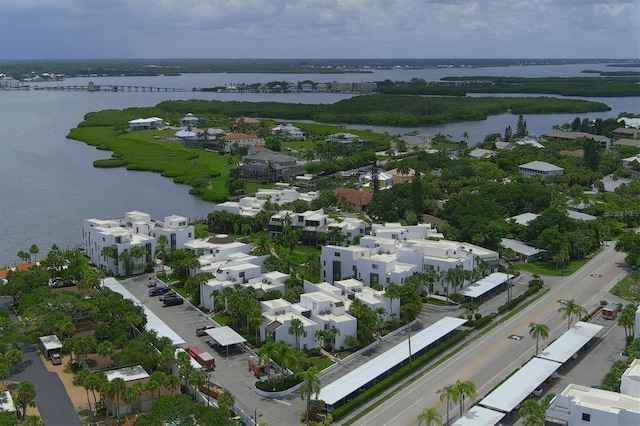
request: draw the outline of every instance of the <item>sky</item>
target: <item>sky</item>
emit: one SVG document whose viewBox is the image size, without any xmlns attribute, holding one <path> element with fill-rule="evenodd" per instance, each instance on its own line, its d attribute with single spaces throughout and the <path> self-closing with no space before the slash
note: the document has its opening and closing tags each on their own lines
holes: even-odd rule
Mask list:
<svg viewBox="0 0 640 426">
<path fill-rule="evenodd" d="M 502 58 L 640 58 L 640 0 L 327 0 L 0 0 L 0 59 L 216 58 Z"/>
</svg>

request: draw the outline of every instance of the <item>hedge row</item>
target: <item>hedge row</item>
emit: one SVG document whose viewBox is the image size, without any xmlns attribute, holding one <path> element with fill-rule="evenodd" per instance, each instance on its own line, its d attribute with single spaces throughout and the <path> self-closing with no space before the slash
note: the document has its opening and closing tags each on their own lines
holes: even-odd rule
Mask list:
<svg viewBox="0 0 640 426">
<path fill-rule="evenodd" d="M 514 308 L 528 297 L 538 292 L 542 287 L 539 285 L 532 285 L 521 295 L 502 305 L 498 309 L 498 313 L 503 313 Z"/>
<path fill-rule="evenodd" d="M 441 344 L 413 360 L 412 363 L 403 366 L 395 372 L 375 384 L 353 399 L 332 412 L 334 420 L 335 421 L 340 419 L 359 406 L 368 402 L 374 397 L 386 390 L 390 387 L 408 376 L 416 370 L 461 341 L 469 334 L 469 331 L 462 331 Z"/>
</svg>

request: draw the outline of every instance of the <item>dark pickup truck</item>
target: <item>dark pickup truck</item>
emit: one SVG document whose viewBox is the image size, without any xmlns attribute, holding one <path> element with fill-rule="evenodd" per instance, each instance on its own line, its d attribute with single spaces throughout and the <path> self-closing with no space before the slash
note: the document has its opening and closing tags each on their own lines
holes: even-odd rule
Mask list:
<svg viewBox="0 0 640 426">
<path fill-rule="evenodd" d="M 207 329 L 214 328 L 214 326 L 201 326 L 203 327 L 196 328 L 196 336 L 198 337 L 202 337 L 206 335 L 207 334 L 206 331 Z"/>
</svg>

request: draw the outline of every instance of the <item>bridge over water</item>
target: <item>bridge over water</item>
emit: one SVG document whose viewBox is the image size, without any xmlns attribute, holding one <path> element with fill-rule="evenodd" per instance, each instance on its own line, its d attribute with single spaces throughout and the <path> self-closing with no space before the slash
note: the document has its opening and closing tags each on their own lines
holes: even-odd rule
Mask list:
<svg viewBox="0 0 640 426">
<path fill-rule="evenodd" d="M 87 85 L 67 85 L 45 86 L 39 86 L 31 87 L 35 90 L 60 91 L 79 91 L 96 92 L 103 91 L 120 92 L 118 91 L 127 92 L 183 92 L 187 91 L 186 89 L 151 86 L 133 85 L 97 85 L 90 81 Z"/>
</svg>

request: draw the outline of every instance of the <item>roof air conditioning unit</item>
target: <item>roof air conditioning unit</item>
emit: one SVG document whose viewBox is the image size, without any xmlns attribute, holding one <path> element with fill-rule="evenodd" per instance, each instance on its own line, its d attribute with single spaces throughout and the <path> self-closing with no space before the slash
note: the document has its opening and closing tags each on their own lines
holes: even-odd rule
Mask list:
<svg viewBox="0 0 640 426">
<path fill-rule="evenodd" d="M 262 282 L 263 283 L 267 283 L 267 279 L 264 279 L 263 277 Z"/>
</svg>

